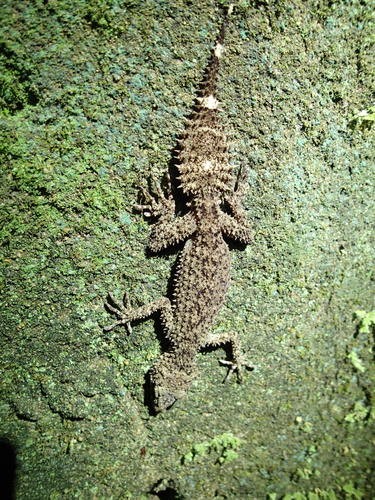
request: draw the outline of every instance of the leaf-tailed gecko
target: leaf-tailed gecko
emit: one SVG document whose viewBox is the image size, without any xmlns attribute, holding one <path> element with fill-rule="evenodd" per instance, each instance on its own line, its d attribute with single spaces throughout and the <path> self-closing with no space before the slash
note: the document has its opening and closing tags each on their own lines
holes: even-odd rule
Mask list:
<svg viewBox="0 0 375 500">
<path fill-rule="evenodd" d="M 187 200 L 188 212 L 182 216 L 176 216 L 175 202 L 170 185 L 166 194 L 158 186 L 149 192 L 144 191 L 145 204 L 137 206 L 146 216 L 156 218 L 149 242 L 149 248 L 153 253 L 184 241 L 184 246 L 179 258 L 174 279 L 174 288 L 171 298 L 163 297 L 153 302 L 137 308 L 132 308 L 125 293 L 122 306 L 110 295 L 105 306 L 118 320 L 104 330 L 109 331 L 118 326 L 127 325 L 136 320 L 147 317 L 158 310 L 169 346 L 151 369 L 150 376 L 154 394 L 153 403 L 156 412 L 165 410 L 186 394 L 197 372 L 196 357 L 199 350 L 207 346 L 231 343 L 231 360 L 221 360 L 240 380 L 242 367 L 248 367 L 243 359 L 237 334 L 232 332 L 216 334 L 211 332 L 214 321 L 224 301 L 230 278 L 230 253 L 225 237 L 246 244 L 251 241 L 251 233 L 242 204 L 247 185 L 246 174 L 242 171 L 234 178 L 229 160 L 227 140 L 223 127 L 219 119 L 219 103 L 216 96 L 216 86 L 219 64 L 223 51 L 224 30 L 229 16 L 225 16 L 216 45 L 213 50 L 195 106 L 180 141 L 177 164 L 179 187 Z"/>
</svg>

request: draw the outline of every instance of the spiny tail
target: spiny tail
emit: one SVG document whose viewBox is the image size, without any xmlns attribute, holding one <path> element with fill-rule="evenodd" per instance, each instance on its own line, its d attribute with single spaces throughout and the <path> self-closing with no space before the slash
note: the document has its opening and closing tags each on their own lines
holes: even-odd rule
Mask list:
<svg viewBox="0 0 375 500">
<path fill-rule="evenodd" d="M 222 23 L 217 43 L 212 52 L 192 113 L 187 121 L 185 130 L 179 140 L 180 148 L 178 155 L 179 164 L 178 166 L 180 186 L 186 195 L 193 195 L 217 192 L 224 192 L 230 190 L 232 177 L 231 172 L 232 168 L 229 163 L 227 141 L 224 129 L 219 120 L 219 103 L 215 95 L 220 59 L 222 55 L 225 30 L 228 20 L 228 16 L 232 11 L 231 6 Z"/>
<path fill-rule="evenodd" d="M 203 80 L 200 86 L 199 94 L 199 98 L 203 98 L 208 97 L 215 94 L 218 76 L 219 66 L 220 60 L 223 54 L 224 48 L 225 32 L 228 24 L 228 20 L 233 10 L 233 4 L 230 4 L 224 16 L 216 43 L 216 44 L 212 51 Z"/>
</svg>

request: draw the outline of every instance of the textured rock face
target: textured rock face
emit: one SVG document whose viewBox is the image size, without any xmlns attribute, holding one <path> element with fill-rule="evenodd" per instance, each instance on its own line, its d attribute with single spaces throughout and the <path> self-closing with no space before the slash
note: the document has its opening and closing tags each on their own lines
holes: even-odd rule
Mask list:
<svg viewBox="0 0 375 500">
<path fill-rule="evenodd" d="M 144 403 L 143 376 L 161 357 L 152 321 L 134 325 L 130 340 L 121 331 L 105 336 L 100 328 L 109 321 L 101 299 L 111 288 L 118 296 L 126 286 L 136 306 L 164 295 L 174 256 L 149 257 L 144 251 L 150 229 L 128 210 L 136 201 L 139 186 L 151 170 L 157 178 L 166 170 L 177 131 L 183 127 L 183 116 L 191 108 L 193 91 L 207 62 L 208 35 L 213 45 L 219 17 L 214 2 L 86 2 L 18 2 L 2 0 L 1 79 L 1 125 L 1 259 L 0 434 L 16 447 L 17 498 L 148 498 L 172 495 L 188 498 L 263 498 L 269 493 L 278 498 L 315 494 L 322 498 L 371 497 L 372 425 L 372 335 L 366 313 L 372 308 L 373 213 L 371 99 L 374 75 L 370 5 L 365 2 L 257 2 L 234 12 L 233 25 L 227 33 L 227 51 L 221 66 L 217 98 L 222 105 L 226 131 L 233 134 L 232 163 L 249 167 L 249 191 L 245 205 L 255 231 L 253 244 L 243 252 L 232 251 L 233 280 L 218 322 L 221 332 L 239 331 L 243 348 L 257 369 L 239 385 L 218 383 L 223 371 L 217 362 L 225 353 L 209 352 L 197 356 L 199 375 L 186 396 L 169 411 L 151 418 Z"/>
</svg>

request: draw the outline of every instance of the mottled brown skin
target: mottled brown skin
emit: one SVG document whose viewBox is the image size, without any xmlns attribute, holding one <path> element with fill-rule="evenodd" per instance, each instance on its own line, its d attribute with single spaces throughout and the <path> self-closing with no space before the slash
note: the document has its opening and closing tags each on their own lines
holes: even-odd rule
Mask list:
<svg viewBox="0 0 375 500">
<path fill-rule="evenodd" d="M 166 196 L 158 186 L 153 193 L 144 192 L 146 204 L 139 207 L 145 215 L 158 218 L 152 229 L 149 247 L 155 253 L 171 245 L 186 240 L 178 262 L 172 299 L 164 298 L 135 309 L 131 308 L 125 295 L 123 306 L 118 305 L 111 296 L 105 305 L 118 319 L 107 331 L 119 325 L 129 325 L 132 321 L 149 316 L 155 311 L 159 312 L 170 347 L 159 359 L 151 370 L 150 375 L 154 390 L 154 407 L 156 411 L 163 411 L 185 395 L 196 373 L 196 353 L 205 346 L 230 343 L 232 348 L 232 359 L 221 363 L 228 365 L 230 373 L 236 370 L 238 377 L 244 365 L 236 333 L 211 334 L 214 321 L 225 299 L 230 277 L 230 252 L 224 236 L 246 244 L 251 240 L 251 235 L 242 205 L 246 187 L 246 177 L 241 171 L 235 183 L 229 162 L 226 136 L 220 123 L 218 102 L 213 94 L 215 88 L 224 32 L 222 27 L 219 40 L 214 50 L 195 110 L 187 125 L 181 141 L 178 170 L 181 189 L 189 201 L 189 212 L 182 217 L 175 215 L 175 205 L 170 188 Z"/>
</svg>

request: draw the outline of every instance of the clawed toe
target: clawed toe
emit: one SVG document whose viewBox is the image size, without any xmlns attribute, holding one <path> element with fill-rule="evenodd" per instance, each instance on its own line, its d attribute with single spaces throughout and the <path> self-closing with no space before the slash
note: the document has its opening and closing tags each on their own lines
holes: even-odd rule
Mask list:
<svg viewBox="0 0 375 500">
<path fill-rule="evenodd" d="M 117 321 L 111 325 L 104 327 L 103 330 L 107 332 L 112 330 L 116 327 L 124 324 L 129 334 L 133 333 L 132 332 L 131 325 L 128 319 L 128 314 L 130 307 L 130 303 L 129 298 L 127 292 L 125 292 L 123 298 L 122 305 L 119 304 L 109 292 L 107 299 L 104 304 L 107 310 L 118 318 L 118 321 Z"/>
<path fill-rule="evenodd" d="M 220 363 L 221 364 L 228 367 L 228 370 L 226 375 L 223 381 L 223 383 L 227 382 L 234 372 L 235 374 L 236 372 L 238 382 L 241 383 L 243 379 L 242 376 L 244 369 L 251 371 L 254 370 L 254 366 L 247 363 L 242 362 L 238 362 L 229 360 L 222 359 L 221 358 Z"/>
<path fill-rule="evenodd" d="M 237 179 L 236 182 L 235 191 L 240 191 L 245 187 L 243 186 L 247 183 L 248 177 L 248 172 L 246 168 L 242 167 L 241 167 L 238 173 Z"/>
<path fill-rule="evenodd" d="M 104 304 L 107 310 L 111 313 L 119 317 L 120 315 L 121 317 L 121 307 L 116 301 L 113 296 L 109 293 L 107 297 L 107 299 Z"/>
<path fill-rule="evenodd" d="M 143 212 L 144 217 L 151 217 L 156 210 L 157 204 L 157 203 L 154 196 L 145 187 L 141 186 L 140 190 L 141 188 L 142 197 L 145 202 L 144 204 L 138 204 L 134 205 L 134 209 L 139 212 Z"/>
<path fill-rule="evenodd" d="M 141 187 L 141 195 L 143 203 L 134 205 L 135 210 L 143 213 L 146 218 L 156 218 L 168 213 L 174 214 L 175 209 L 174 200 L 171 194 L 171 186 L 169 178 L 167 176 L 167 189 L 165 193 L 160 185 L 152 175 L 148 180 L 148 187 Z"/>
</svg>

